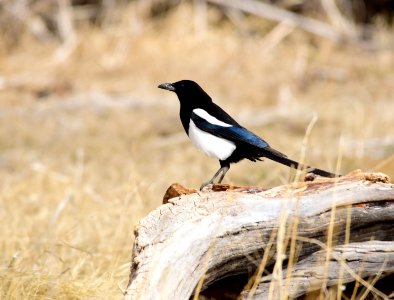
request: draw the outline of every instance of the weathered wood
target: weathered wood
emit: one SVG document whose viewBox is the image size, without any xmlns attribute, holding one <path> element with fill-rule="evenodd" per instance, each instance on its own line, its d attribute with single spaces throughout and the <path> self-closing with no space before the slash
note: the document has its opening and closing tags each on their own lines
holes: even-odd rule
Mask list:
<svg viewBox="0 0 394 300">
<path fill-rule="evenodd" d="M 362 243 L 354 243 L 338 246 L 328 252 L 328 264 L 326 265 L 327 250 L 322 250 L 314 253 L 298 263 L 292 268 L 288 283 L 283 276 L 280 281 L 272 275 L 261 278 L 259 286 L 253 293 L 252 299 L 282 299 L 285 294 L 291 297 L 297 297 L 311 291 L 321 289 L 323 285 L 329 286 L 336 285 L 339 281 L 343 284 L 363 278 L 380 274 L 394 271 L 394 241 L 369 241 Z M 242 293 L 242 299 L 247 299 L 249 295 L 248 290 Z M 383 299 L 385 295 L 379 294 Z M 285 269 L 283 274 L 288 274 Z M 374 292 L 379 293 L 376 289 Z"/>
<path fill-rule="evenodd" d="M 201 277 L 205 279 L 200 288 L 204 289 L 216 281 L 237 274 L 253 274 L 266 251 L 266 267 L 272 267 L 276 261 L 278 252 L 288 253 L 288 247 L 293 237 L 299 263 L 306 262 L 309 256 L 322 250 L 321 245 L 327 241 L 327 231 L 331 230 L 332 245 L 342 245 L 347 239 L 351 243 L 361 243 L 372 239 L 386 241 L 394 241 L 394 185 L 390 183 L 388 177 L 382 174 L 355 173 L 336 179 L 317 179 L 311 182 L 296 183 L 267 190 L 249 189 L 240 191 L 236 189 L 220 192 L 200 192 L 169 199 L 167 204 L 160 206 L 140 222 L 135 231 L 136 237 L 133 252 L 130 282 L 124 299 L 188 299 L 198 284 Z M 264 291 L 264 286 L 260 285 L 257 291 Z"/>
</svg>

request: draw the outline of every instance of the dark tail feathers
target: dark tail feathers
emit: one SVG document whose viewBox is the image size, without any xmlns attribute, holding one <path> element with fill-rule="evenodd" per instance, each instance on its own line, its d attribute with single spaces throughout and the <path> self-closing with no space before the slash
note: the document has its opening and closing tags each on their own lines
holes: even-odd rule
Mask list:
<svg viewBox="0 0 394 300">
<path fill-rule="evenodd" d="M 342 175 L 339 175 L 313 167 L 301 164 L 295 161 L 288 158 L 283 154 L 274 149 L 270 148 L 268 149 L 263 149 L 265 150 L 263 156 L 267 158 L 289 167 L 292 167 L 296 169 L 306 170 L 309 173 L 311 173 L 325 177 L 333 178 L 335 177 L 339 177 Z"/>
</svg>

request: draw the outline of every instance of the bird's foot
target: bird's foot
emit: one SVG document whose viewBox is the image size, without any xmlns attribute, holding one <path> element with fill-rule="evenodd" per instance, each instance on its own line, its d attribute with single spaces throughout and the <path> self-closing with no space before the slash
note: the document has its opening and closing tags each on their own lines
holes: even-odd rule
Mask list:
<svg viewBox="0 0 394 300">
<path fill-rule="evenodd" d="M 199 190 L 201 191 L 206 187 L 211 186 L 212 188 L 213 184 L 213 181 L 211 181 L 213 180 L 209 181 L 205 183 L 202 184 Z"/>
</svg>

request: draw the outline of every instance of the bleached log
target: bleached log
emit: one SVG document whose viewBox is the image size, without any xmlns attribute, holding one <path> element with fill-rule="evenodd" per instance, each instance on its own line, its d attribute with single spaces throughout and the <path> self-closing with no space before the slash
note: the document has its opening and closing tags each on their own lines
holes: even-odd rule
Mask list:
<svg viewBox="0 0 394 300">
<path fill-rule="evenodd" d="M 296 227 L 297 250 L 299 263 L 307 261 L 309 255 L 311 260 L 327 239 L 327 229 L 332 228 L 333 246 L 343 244 L 345 240 L 354 245 L 374 239 L 379 241 L 394 241 L 394 186 L 384 174 L 355 173 L 336 179 L 317 179 L 312 182 L 301 182 L 279 187 L 264 191 L 260 188 L 237 188 L 219 192 L 195 192 L 185 189 L 185 193 L 191 194 L 169 199 L 167 204 L 160 206 L 141 221 L 135 231 L 135 241 L 133 250 L 130 280 L 124 299 L 188 299 L 193 293 L 201 278 L 203 278 L 202 290 L 218 280 L 237 274 L 253 274 L 259 265 L 265 250 L 272 246 L 266 258 L 266 267 L 272 266 L 277 259 L 276 252 L 286 242 L 280 243 L 280 232 L 285 232 L 284 237 L 291 236 L 290 231 Z M 350 221 L 349 234 L 347 239 L 346 226 Z M 270 240 L 274 232 L 278 237 Z M 394 271 L 391 262 L 389 271 Z M 263 292 L 263 285 L 257 289 Z"/>
<path fill-rule="evenodd" d="M 332 286 L 341 283 L 341 285 L 357 280 L 362 282 L 366 286 L 370 286 L 362 278 L 378 275 L 387 272 L 394 272 L 394 241 L 368 241 L 361 243 L 352 243 L 335 247 L 329 251 L 325 250 L 317 251 L 295 265 L 292 269 L 288 282 L 284 277 L 279 281 L 270 275 L 262 278 L 258 287 L 253 293 L 252 299 L 282 299 L 285 294 L 291 298 L 295 298 L 303 295 L 308 292 L 320 289 L 324 286 Z M 383 300 L 386 296 L 372 287 L 373 293 L 377 293 Z M 242 293 L 243 299 L 247 299 L 249 295 L 249 290 Z M 287 275 L 287 269 L 282 272 Z M 326 265 L 326 257 L 329 258 Z"/>
</svg>

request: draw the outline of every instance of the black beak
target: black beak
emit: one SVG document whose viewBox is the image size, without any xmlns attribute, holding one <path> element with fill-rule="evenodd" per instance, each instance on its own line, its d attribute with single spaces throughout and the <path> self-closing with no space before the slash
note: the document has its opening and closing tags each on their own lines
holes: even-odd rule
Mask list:
<svg viewBox="0 0 394 300">
<path fill-rule="evenodd" d="M 157 87 L 159 88 L 175 92 L 175 87 L 171 84 L 173 83 L 165 83 L 161 84 Z"/>
</svg>

